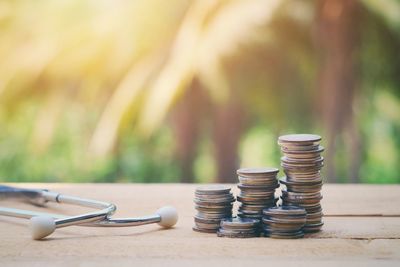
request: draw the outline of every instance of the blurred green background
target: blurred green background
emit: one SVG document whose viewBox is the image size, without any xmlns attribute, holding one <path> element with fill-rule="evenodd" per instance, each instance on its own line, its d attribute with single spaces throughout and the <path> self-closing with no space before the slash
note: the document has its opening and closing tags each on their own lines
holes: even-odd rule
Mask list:
<svg viewBox="0 0 400 267">
<path fill-rule="evenodd" d="M 68 0 L 0 1 L 0 181 L 13 182 L 236 182 L 235 170 L 240 166 L 279 166 L 280 154 L 277 139 L 279 135 L 289 133 L 316 133 L 323 137 L 325 163 L 324 178 L 326 182 L 400 183 L 400 1 L 394 0 L 238 0 L 234 1 L 198 0 L 147 0 L 137 1 L 96 0 L 89 1 Z"/>
</svg>

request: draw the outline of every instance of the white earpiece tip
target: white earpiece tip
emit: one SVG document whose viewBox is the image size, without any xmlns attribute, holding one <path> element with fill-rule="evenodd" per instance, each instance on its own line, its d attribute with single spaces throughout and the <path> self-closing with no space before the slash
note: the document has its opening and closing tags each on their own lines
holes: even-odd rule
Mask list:
<svg viewBox="0 0 400 267">
<path fill-rule="evenodd" d="M 56 227 L 55 222 L 53 218 L 49 216 L 35 216 L 37 217 L 32 217 L 30 220 L 30 228 L 32 237 L 34 240 L 38 240 L 43 238 L 53 233 Z"/>
<path fill-rule="evenodd" d="M 173 226 L 177 223 L 178 219 L 178 215 L 177 211 L 174 207 L 170 206 L 166 206 L 157 210 L 156 214 L 157 214 L 161 217 L 161 221 L 158 224 L 163 227 L 165 228 L 169 228 Z"/>
</svg>

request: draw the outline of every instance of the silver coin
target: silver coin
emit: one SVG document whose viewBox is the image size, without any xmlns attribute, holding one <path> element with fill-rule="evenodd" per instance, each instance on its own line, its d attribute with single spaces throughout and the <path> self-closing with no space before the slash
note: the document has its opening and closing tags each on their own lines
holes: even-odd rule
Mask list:
<svg viewBox="0 0 400 267">
<path fill-rule="evenodd" d="M 296 166 L 292 165 L 288 165 L 282 162 L 281 165 L 284 169 L 293 172 L 299 172 L 301 173 L 315 171 L 319 171 L 321 170 L 323 166 L 322 164 L 317 166 L 300 166 L 302 165 Z"/>
<path fill-rule="evenodd" d="M 195 203 L 198 204 L 205 204 L 203 205 L 211 204 L 211 205 L 220 203 L 221 205 L 223 204 L 227 204 L 231 203 L 235 201 L 235 198 L 232 196 L 228 198 L 199 198 L 195 197 L 194 200 Z"/>
<path fill-rule="evenodd" d="M 229 218 L 221 220 L 221 227 L 253 227 L 259 224 L 260 222 L 259 220 L 251 219 L 246 219 L 240 218 L 234 217 L 236 218 Z"/>
<path fill-rule="evenodd" d="M 287 229 L 297 228 L 301 228 L 306 222 L 306 220 L 307 219 L 303 218 L 300 220 L 295 221 L 293 220 L 281 220 L 273 218 L 264 216 L 262 219 L 262 223 L 265 225 L 267 225 L 270 227 L 275 227 L 280 229 L 284 229 L 289 228 Z"/>
<path fill-rule="evenodd" d="M 234 234 L 224 233 L 219 230 L 217 233 L 218 238 L 219 237 L 236 238 L 251 238 L 258 237 L 259 235 L 258 233 L 254 233 L 238 234 Z"/>
<path fill-rule="evenodd" d="M 282 198 L 284 203 L 290 203 L 292 205 L 302 206 L 305 205 L 310 205 L 319 204 L 320 202 L 320 200 L 316 199 L 299 199 L 293 200 L 286 198 Z"/>
<path fill-rule="evenodd" d="M 271 229 L 268 225 L 264 225 L 260 228 L 267 234 L 272 233 L 274 233 L 272 232 L 284 235 L 292 235 L 298 233 L 300 231 L 302 231 L 302 228 L 290 229 Z"/>
<path fill-rule="evenodd" d="M 211 203 L 193 202 L 195 203 L 195 207 L 205 208 L 214 209 L 230 209 L 234 206 L 233 205 L 231 202 L 219 203 Z"/>
<path fill-rule="evenodd" d="M 294 234 L 290 234 L 272 233 L 265 233 L 264 235 L 267 237 L 278 239 L 294 239 L 303 238 L 304 236 L 304 235 L 303 231 L 298 231 L 298 232 Z"/>
<path fill-rule="evenodd" d="M 299 161 L 297 162 L 303 161 L 301 162 L 314 161 L 320 159 L 321 155 L 320 153 L 315 154 L 311 153 L 307 153 L 297 154 L 283 152 L 283 156 L 293 161 Z"/>
<path fill-rule="evenodd" d="M 262 210 L 257 210 L 259 211 L 253 210 L 244 210 L 243 208 L 239 208 L 238 211 L 239 212 L 242 214 L 249 215 L 257 215 L 262 216 Z"/>
<path fill-rule="evenodd" d="M 287 196 L 294 199 L 322 199 L 322 195 L 320 192 L 312 193 L 304 193 L 290 192 L 283 190 L 282 191 L 282 195 Z"/>
<path fill-rule="evenodd" d="M 304 217 L 297 217 L 292 218 L 286 217 L 279 218 L 275 217 L 264 216 L 263 219 L 269 220 L 265 222 L 262 222 L 268 224 L 268 221 L 272 221 L 278 224 L 278 225 L 281 224 L 300 225 L 302 227 L 303 225 L 307 223 L 307 219 Z"/>
<path fill-rule="evenodd" d="M 302 162 L 295 162 L 281 161 L 281 166 L 286 169 L 292 170 L 312 170 L 310 171 L 316 170 L 320 170 L 323 166 L 323 161 L 307 162 L 308 163 Z"/>
<path fill-rule="evenodd" d="M 275 189 L 279 186 L 278 181 L 273 184 L 267 186 L 263 185 L 250 185 L 238 184 L 237 187 L 242 190 L 260 191 L 264 191 L 271 192 L 275 191 Z"/>
<path fill-rule="evenodd" d="M 311 224 L 307 224 L 303 227 L 303 231 L 306 233 L 312 233 L 320 231 L 324 223 L 322 221 L 321 223 Z"/>
<path fill-rule="evenodd" d="M 306 213 L 305 209 L 300 207 L 294 206 L 281 206 L 277 207 L 272 207 L 264 210 L 263 212 L 265 215 L 272 216 L 288 215 L 295 216 L 301 216 L 306 215 Z"/>
<path fill-rule="evenodd" d="M 288 180 L 301 180 L 303 179 L 308 180 L 306 179 L 311 180 L 315 179 L 320 178 L 322 182 L 321 174 L 319 170 L 308 172 L 299 172 L 288 170 L 284 170 L 285 173 Z"/>
<path fill-rule="evenodd" d="M 274 175 L 278 173 L 280 169 L 268 167 L 263 167 L 261 168 L 242 168 L 236 171 L 239 176 L 247 177 L 252 176 L 257 176 Z"/>
<path fill-rule="evenodd" d="M 232 212 L 232 210 L 231 209 L 219 210 L 213 210 L 207 209 L 197 208 L 195 209 L 199 212 L 201 212 L 205 214 L 228 214 Z"/>
<path fill-rule="evenodd" d="M 262 198 L 250 197 L 242 196 L 241 195 L 237 196 L 237 198 L 238 201 L 246 204 L 265 205 L 270 204 L 274 204 L 276 201 L 273 195 L 272 196 L 267 198 L 263 197 Z"/>
<path fill-rule="evenodd" d="M 319 142 L 309 143 L 293 143 L 285 142 L 287 143 L 281 142 L 279 143 L 277 143 L 281 146 L 281 150 L 298 151 L 315 151 L 319 149 Z"/>
<path fill-rule="evenodd" d="M 307 181 L 309 182 L 302 181 L 300 182 L 296 180 L 288 180 L 286 176 L 285 176 L 279 179 L 279 181 L 280 183 L 285 185 L 287 186 L 291 186 L 308 187 L 319 187 L 323 185 L 322 181 L 318 181 L 316 180 L 315 182 Z"/>
<path fill-rule="evenodd" d="M 317 177 L 306 178 L 302 177 L 300 178 L 298 177 L 294 177 L 286 176 L 286 180 L 288 183 L 299 184 L 299 185 L 304 184 L 306 185 L 311 184 L 318 184 L 323 183 L 323 180 L 321 176 L 320 175 Z"/>
<path fill-rule="evenodd" d="M 222 228 L 222 227 L 218 229 L 218 231 L 224 234 L 258 234 L 258 227 L 257 229 L 253 227 L 251 228 L 242 228 L 244 229 L 236 228 Z"/>
<path fill-rule="evenodd" d="M 306 210 L 307 214 L 310 213 L 318 212 L 322 211 L 322 208 L 320 203 L 312 204 L 303 204 L 287 202 L 288 201 L 283 200 L 283 204 L 289 206 L 298 206 L 304 208 Z"/>
<path fill-rule="evenodd" d="M 292 195 L 284 194 L 281 197 L 284 202 L 296 203 L 301 204 L 305 204 L 309 205 L 318 204 L 322 198 L 322 196 L 318 197 L 310 198 L 312 197 L 301 197 L 297 194 L 302 194 L 297 192 L 295 196 Z M 305 193 L 303 194 L 307 194 L 309 193 Z M 288 193 L 293 193 L 291 192 L 290 192 Z M 313 193 L 311 194 L 316 194 L 314 193 Z"/>
<path fill-rule="evenodd" d="M 243 218 L 248 218 L 261 220 L 262 219 L 262 215 L 248 214 L 240 212 L 238 212 L 237 215 L 238 217 Z"/>
<path fill-rule="evenodd" d="M 287 191 L 291 192 L 306 193 L 315 193 L 320 191 L 322 187 L 322 186 L 317 187 L 301 186 L 292 186 L 286 185 L 286 187 Z"/>
<path fill-rule="evenodd" d="M 303 165 L 305 166 L 309 165 L 313 166 L 324 161 L 324 158 L 321 156 L 311 159 L 298 159 L 285 156 L 283 156 L 282 158 L 281 156 L 281 161 L 287 164 L 299 165 Z"/>
<path fill-rule="evenodd" d="M 214 230 L 218 230 L 220 226 L 218 225 L 220 224 L 211 223 L 207 223 L 195 222 L 196 227 L 199 229 L 205 229 Z"/>
<path fill-rule="evenodd" d="M 191 228 L 193 229 L 193 231 L 204 233 L 215 233 L 219 230 L 217 229 L 202 229 L 195 226 Z"/>
<path fill-rule="evenodd" d="M 300 157 L 303 155 L 318 155 L 324 152 L 324 147 L 318 144 L 314 145 L 306 146 L 297 146 L 293 145 L 291 146 L 287 146 L 283 144 L 282 146 L 281 144 L 281 149 L 282 153 L 291 155 L 291 157 Z"/>
<path fill-rule="evenodd" d="M 228 192 L 230 193 L 217 193 L 207 194 L 196 192 L 194 193 L 195 197 L 202 198 L 226 198 L 232 195 L 232 193 Z"/>
<path fill-rule="evenodd" d="M 239 195 L 237 197 L 239 202 L 240 201 L 253 201 L 251 200 L 257 201 L 261 200 L 265 202 L 270 202 L 274 201 L 275 197 L 275 192 L 256 193 L 254 192 L 241 191 Z"/>
<path fill-rule="evenodd" d="M 230 201 L 234 200 L 234 196 L 231 194 L 227 194 L 229 195 L 211 195 L 213 196 L 196 195 L 195 194 L 194 199 L 201 201 L 219 201 L 223 202 Z"/>
<path fill-rule="evenodd" d="M 246 204 L 242 203 L 239 207 L 240 209 L 245 210 L 251 210 L 258 211 L 262 210 L 261 211 L 267 207 L 264 205 L 254 205 Z M 273 204 L 275 203 L 270 203 Z"/>
<path fill-rule="evenodd" d="M 307 164 L 315 162 L 320 160 L 321 158 L 321 156 L 319 154 L 318 157 L 306 157 L 306 155 L 299 157 L 293 157 L 290 155 L 284 154 L 285 162 L 289 164 L 292 163 L 303 164 L 301 163 Z"/>
<path fill-rule="evenodd" d="M 277 178 L 278 177 L 274 177 L 271 179 L 255 179 L 244 177 L 239 176 L 239 180 L 240 184 L 244 185 L 244 186 L 248 185 L 249 186 L 257 186 L 274 187 L 278 183 Z"/>
<path fill-rule="evenodd" d="M 321 136 L 313 134 L 290 134 L 286 135 L 283 135 L 278 138 L 278 142 L 281 143 L 287 143 L 306 144 L 314 144 L 320 141 L 321 141 Z"/>
<path fill-rule="evenodd" d="M 224 213 L 220 213 L 214 214 L 202 212 L 197 212 L 197 216 L 202 218 L 211 219 L 219 219 L 228 218 L 232 216 L 232 213 L 230 212 Z"/>
<path fill-rule="evenodd" d="M 222 219 L 213 219 L 201 217 L 197 215 L 194 216 L 194 221 L 200 223 L 204 223 L 215 224 L 219 225 L 221 220 Z"/>
<path fill-rule="evenodd" d="M 231 187 L 224 185 L 204 185 L 206 186 L 201 186 L 197 188 L 196 189 L 196 193 L 203 194 L 221 194 L 228 193 L 231 191 Z"/>
<path fill-rule="evenodd" d="M 324 216 L 322 215 L 324 215 L 322 211 L 319 211 L 315 212 L 308 212 L 306 218 L 309 219 L 316 218 L 320 218 Z"/>
<path fill-rule="evenodd" d="M 318 218 L 308 219 L 306 221 L 306 225 L 312 225 L 322 223 L 322 217 Z"/>
</svg>

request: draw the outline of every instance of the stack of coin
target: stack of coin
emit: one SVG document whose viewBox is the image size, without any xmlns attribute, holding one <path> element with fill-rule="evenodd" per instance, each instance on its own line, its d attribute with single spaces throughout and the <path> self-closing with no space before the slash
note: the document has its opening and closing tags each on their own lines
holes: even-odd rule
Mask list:
<svg viewBox="0 0 400 267">
<path fill-rule="evenodd" d="M 230 218 L 221 220 L 220 227 L 217 233 L 219 237 L 242 238 L 259 237 L 259 225 L 260 221 L 256 219 L 244 218 Z"/>
<path fill-rule="evenodd" d="M 276 202 L 275 195 L 275 190 L 279 185 L 277 178 L 278 168 L 242 168 L 237 171 L 239 181 L 238 188 L 240 189 L 240 193 L 237 197 L 237 199 L 241 204 L 238 211 L 238 217 L 245 218 L 262 219 L 262 210 L 269 207 L 275 206 Z"/>
<path fill-rule="evenodd" d="M 195 206 L 197 213 L 194 217 L 195 225 L 192 229 L 199 232 L 212 233 L 216 233 L 220 226 L 220 221 L 225 218 L 232 218 L 232 209 L 233 203 L 235 199 L 231 192 L 231 188 L 227 186 L 219 185 L 211 185 L 209 186 L 202 186 L 197 188 L 195 192 L 195 196 L 194 200 Z"/>
<path fill-rule="evenodd" d="M 321 137 L 317 135 L 307 134 L 294 134 L 288 135 L 280 136 L 278 142 L 284 155 L 281 159 L 281 165 L 283 168 L 286 176 L 280 179 L 280 182 L 286 186 L 286 190 L 282 190 L 282 195 L 283 205 L 292 205 L 302 207 L 307 211 L 307 221 L 303 229 L 304 232 L 316 232 L 320 230 L 323 224 L 322 219 L 322 210 L 320 202 L 322 196 L 320 192 L 323 184 L 320 172 L 323 165 L 323 158 L 320 153 L 325 149 L 320 145 Z"/>
<path fill-rule="evenodd" d="M 302 229 L 306 222 L 306 210 L 303 208 L 292 206 L 283 206 L 279 207 L 274 207 L 263 210 L 262 226 L 264 231 L 264 236 L 275 238 L 288 239 L 300 238 L 304 236 Z"/>
</svg>

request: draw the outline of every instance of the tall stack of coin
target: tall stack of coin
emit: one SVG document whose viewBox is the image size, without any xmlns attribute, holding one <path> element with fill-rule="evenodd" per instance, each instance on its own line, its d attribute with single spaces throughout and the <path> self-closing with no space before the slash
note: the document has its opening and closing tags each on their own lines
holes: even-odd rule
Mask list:
<svg viewBox="0 0 400 267">
<path fill-rule="evenodd" d="M 244 218 L 230 218 L 221 220 L 220 228 L 217 233 L 219 237 L 242 238 L 259 237 L 259 227 L 260 221 L 256 219 Z"/>
<path fill-rule="evenodd" d="M 195 192 L 195 196 L 194 200 L 195 206 L 197 213 L 194 217 L 195 227 L 194 225 L 193 230 L 200 232 L 211 233 L 216 233 L 220 226 L 220 221 L 225 218 L 232 218 L 232 209 L 233 203 L 235 199 L 231 192 L 231 188 L 229 186 L 217 185 L 211 185 L 209 186 L 202 186 L 197 188 Z"/>
<path fill-rule="evenodd" d="M 238 211 L 238 216 L 242 218 L 246 218 L 261 219 L 263 209 L 274 206 L 276 202 L 275 195 L 275 190 L 279 185 L 277 178 L 278 168 L 243 168 L 238 170 L 237 171 L 239 181 L 238 188 L 240 189 L 240 193 L 237 197 L 237 199 L 241 204 Z"/>
<path fill-rule="evenodd" d="M 282 195 L 283 205 L 292 205 L 302 207 L 307 211 L 307 220 L 303 230 L 305 232 L 316 232 L 320 230 L 323 224 L 322 217 L 323 216 L 320 201 L 322 199 L 321 190 L 323 182 L 320 172 L 323 165 L 323 158 L 320 153 L 325 149 L 320 145 L 321 137 L 317 135 L 307 134 L 294 134 L 288 135 L 280 136 L 278 142 L 284 155 L 281 159 L 281 165 L 283 168 L 286 176 L 280 179 L 280 182 L 286 186 L 286 190 L 282 190 Z"/>
<path fill-rule="evenodd" d="M 264 215 L 262 219 L 264 235 L 268 237 L 285 239 L 289 239 L 300 238 L 304 236 L 302 229 L 306 222 L 306 210 L 303 208 L 292 206 L 282 206 L 280 207 L 275 207 L 264 209 L 263 214 Z"/>
</svg>

